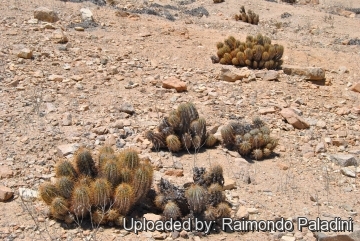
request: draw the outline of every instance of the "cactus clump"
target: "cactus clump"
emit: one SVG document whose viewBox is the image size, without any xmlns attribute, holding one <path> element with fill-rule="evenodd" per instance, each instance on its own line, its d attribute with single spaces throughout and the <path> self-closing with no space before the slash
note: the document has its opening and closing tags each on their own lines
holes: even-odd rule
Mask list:
<svg viewBox="0 0 360 241">
<path fill-rule="evenodd" d="M 222 128 L 222 133 L 223 143 L 227 148 L 238 151 L 242 156 L 250 155 L 256 160 L 260 160 L 268 157 L 272 155 L 273 151 L 278 144 L 278 139 L 274 138 L 270 136 L 270 130 L 268 126 L 258 117 L 253 119 L 251 124 L 241 123 L 231 123 Z"/>
<path fill-rule="evenodd" d="M 271 39 L 261 34 L 259 34 L 255 36 L 247 36 L 245 42 L 241 42 L 237 40 L 232 36 L 228 37 L 221 46 L 218 42 L 217 47 L 217 56 L 220 64 L 233 65 L 242 67 L 246 66 L 253 69 L 277 69 L 281 67 L 283 61 L 281 59 L 283 55 L 284 51 L 284 46 L 276 44 L 271 44 Z M 249 19 L 248 17 L 244 17 L 244 19 Z M 253 11 L 250 13 L 254 15 Z"/>
<path fill-rule="evenodd" d="M 59 220 L 63 220 L 67 223 L 77 222 L 78 224 L 87 218 L 93 223 L 98 225 L 107 223 L 121 226 L 124 218 L 131 212 L 136 205 L 146 205 L 140 200 L 147 195 L 152 185 L 153 173 L 152 167 L 148 160 L 139 158 L 137 151 L 134 149 L 125 149 L 117 155 L 111 147 L 106 146 L 99 149 L 98 165 L 95 164 L 92 154 L 88 150 L 81 148 L 74 156 L 73 162 L 65 161 L 59 161 L 55 169 L 57 179 L 55 184 L 47 183 L 41 184 L 39 188 L 39 196 L 49 207 L 51 217 Z"/>
<path fill-rule="evenodd" d="M 234 17 L 236 21 L 241 21 L 252 24 L 257 25 L 258 25 L 259 21 L 259 15 L 254 13 L 253 11 L 249 9 L 246 13 L 245 8 L 243 5 L 240 9 L 240 14 L 236 14 Z"/>
<path fill-rule="evenodd" d="M 194 167 L 193 183 L 188 183 L 182 187 L 177 187 L 165 179 L 161 179 L 158 188 L 158 192 L 154 201 L 155 206 L 162 211 L 162 217 L 165 221 L 171 219 L 175 220 L 181 218 L 187 219 L 189 217 L 210 221 L 216 221 L 215 225 L 219 227 L 221 223 L 220 219 L 227 217 L 230 217 L 231 208 L 225 199 L 223 187 L 222 167 L 218 165 L 214 165 L 209 171 L 202 167 Z"/>
<path fill-rule="evenodd" d="M 171 111 L 167 117 L 163 118 L 156 131 L 147 131 L 145 134 L 145 138 L 152 142 L 154 150 L 158 150 L 160 148 L 168 148 L 172 152 L 178 152 L 182 150 L 190 151 L 189 150 L 194 148 L 197 152 L 202 146 L 211 147 L 216 145 L 218 141 L 213 134 L 206 131 L 206 120 L 200 116 L 194 104 L 190 102 L 186 103 L 181 103 L 176 110 Z"/>
</svg>

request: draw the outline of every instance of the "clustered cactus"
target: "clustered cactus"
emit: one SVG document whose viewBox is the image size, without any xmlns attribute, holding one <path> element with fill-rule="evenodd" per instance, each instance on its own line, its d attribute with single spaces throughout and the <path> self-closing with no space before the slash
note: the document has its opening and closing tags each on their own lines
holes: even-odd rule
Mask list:
<svg viewBox="0 0 360 241">
<path fill-rule="evenodd" d="M 235 20 L 238 21 L 242 20 L 241 21 L 256 25 L 258 25 L 259 21 L 259 15 L 254 13 L 253 11 L 249 9 L 246 14 L 245 8 L 243 5 L 240 9 L 240 13 L 238 16 L 236 13 L 235 18 Z"/>
<path fill-rule="evenodd" d="M 77 151 L 73 161 L 63 160 L 57 163 L 55 171 L 56 175 L 56 183 L 54 184 L 47 182 L 40 185 L 39 190 L 40 197 L 46 204 L 50 206 L 50 213 L 52 217 L 69 223 L 89 217 L 94 224 L 102 224 L 109 223 L 118 225 L 122 225 L 123 219 L 135 205 L 139 203 L 149 191 L 152 183 L 153 171 L 151 164 L 149 162 L 140 160 L 136 151 L 130 148 L 125 149 L 116 155 L 111 147 L 105 146 L 100 149 L 97 166 L 91 154 L 87 149 L 82 148 Z"/>
<path fill-rule="evenodd" d="M 254 159 L 259 160 L 270 156 L 278 143 L 278 139 L 274 138 L 270 136 L 270 130 L 260 118 L 258 117 L 253 119 L 252 124 L 245 123 L 233 122 L 225 126 L 221 129 L 221 133 L 223 140 L 223 144 L 228 148 L 237 151 L 243 156 L 251 155 Z"/>
<path fill-rule="evenodd" d="M 198 150 L 203 146 L 212 147 L 219 141 L 214 136 L 214 135 L 206 131 L 206 120 L 199 116 L 198 112 L 193 103 L 189 102 L 180 104 L 177 109 L 170 112 L 168 117 L 163 119 L 158 127 L 156 132 L 152 131 L 146 131 L 145 137 L 153 143 L 153 149 L 168 148 L 172 152 L 177 152 L 184 149 L 187 150 L 193 149 Z"/>
<path fill-rule="evenodd" d="M 279 68 L 283 64 L 281 59 L 285 48 L 281 45 L 275 44 L 271 44 L 271 40 L 269 37 L 259 34 L 255 36 L 247 36 L 245 43 L 237 40 L 232 36 L 228 37 L 224 42 L 217 42 L 217 57 L 213 55 L 212 60 L 214 63 L 218 62 L 225 65 L 246 66 L 253 69 L 275 69 Z"/>
<path fill-rule="evenodd" d="M 221 222 L 221 218 L 230 217 L 231 208 L 228 202 L 225 201 L 225 196 L 223 192 L 224 181 L 223 174 L 223 168 L 219 165 L 215 165 L 208 171 L 204 168 L 195 167 L 194 170 L 193 183 L 187 184 L 188 187 L 184 189 L 179 188 L 162 178 L 158 186 L 159 192 L 154 200 L 156 207 L 162 211 L 162 216 L 164 220 L 179 220 L 190 217 L 210 221 L 216 221 L 219 225 Z"/>
</svg>

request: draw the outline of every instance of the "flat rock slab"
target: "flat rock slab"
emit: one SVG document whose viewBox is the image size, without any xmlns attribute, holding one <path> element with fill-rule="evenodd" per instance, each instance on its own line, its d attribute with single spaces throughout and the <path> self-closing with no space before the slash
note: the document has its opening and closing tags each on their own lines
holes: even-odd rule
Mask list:
<svg viewBox="0 0 360 241">
<path fill-rule="evenodd" d="M 38 191 L 36 191 L 31 189 L 25 188 L 19 188 L 19 195 L 23 198 L 27 200 L 33 200 L 37 199 L 38 195 Z"/>
<path fill-rule="evenodd" d="M 40 20 L 40 21 L 49 22 L 55 22 L 59 20 L 59 18 L 56 13 L 56 12 L 45 7 L 40 7 L 34 10 L 34 18 Z"/>
<path fill-rule="evenodd" d="M 223 190 L 228 190 L 235 189 L 236 187 L 236 181 L 230 178 L 226 177 L 224 177 L 224 183 Z"/>
<path fill-rule="evenodd" d="M 233 66 L 228 66 L 226 67 L 222 67 L 220 75 L 221 79 L 228 82 L 234 82 L 237 80 L 241 80 L 241 79 L 249 77 L 252 71 L 246 68 L 243 68 L 239 69 Z"/>
<path fill-rule="evenodd" d="M 284 108 L 280 113 L 287 121 L 289 123 L 295 128 L 300 129 L 305 129 L 309 128 L 310 125 L 301 117 L 296 114 L 292 109 L 288 108 Z"/>
<path fill-rule="evenodd" d="M 124 103 L 120 106 L 119 110 L 120 112 L 124 112 L 128 114 L 132 114 L 135 113 L 135 110 L 132 104 L 128 103 Z"/>
<path fill-rule="evenodd" d="M 324 80 L 325 78 L 325 72 L 322 68 L 318 67 L 303 67 L 291 65 L 283 65 L 282 68 L 285 74 L 290 75 L 296 75 L 301 76 L 308 80 Z"/>
<path fill-rule="evenodd" d="M 248 219 L 249 217 L 249 213 L 246 207 L 244 206 L 240 206 L 237 212 L 236 213 L 236 217 L 240 219 Z"/>
<path fill-rule="evenodd" d="M 187 90 L 187 86 L 186 83 L 176 78 L 172 77 L 170 78 L 165 80 L 161 83 L 163 84 L 162 87 L 168 89 L 174 89 L 178 92 L 186 91 Z"/>
<path fill-rule="evenodd" d="M 278 71 L 273 70 L 269 70 L 267 71 L 262 71 L 258 72 L 255 74 L 257 78 L 261 78 L 262 80 L 267 81 L 277 80 L 279 78 L 279 74 Z"/>
<path fill-rule="evenodd" d="M 260 108 L 258 112 L 263 115 L 273 113 L 277 112 L 276 111 L 274 107 L 270 107 L 266 108 L 262 108 L 261 110 Z"/>
<path fill-rule="evenodd" d="M 341 234 L 333 236 L 327 236 L 326 234 L 322 233 L 317 233 L 316 236 L 317 240 L 320 241 L 355 241 L 359 239 L 353 239 L 355 238 L 351 237 L 352 235 Z"/>
<path fill-rule="evenodd" d="M 351 88 L 352 91 L 359 92 L 360 94 L 360 81 L 359 83 L 355 83 Z"/>
<path fill-rule="evenodd" d="M 60 82 L 63 81 L 64 77 L 60 75 L 50 75 L 48 78 L 49 81 L 56 81 Z"/>
<path fill-rule="evenodd" d="M 332 154 L 334 155 L 330 155 L 330 160 L 338 165 L 343 167 L 352 166 L 356 166 L 358 165 L 358 161 L 354 155 L 346 154 Z"/>
<path fill-rule="evenodd" d="M 9 188 L 5 186 L 0 185 L 0 202 L 4 202 L 8 200 L 13 197 L 14 192 Z"/>
<path fill-rule="evenodd" d="M 1 166 L 0 169 L 0 179 L 3 178 L 9 178 L 13 176 L 13 172 L 9 167 L 5 166 Z"/>
<path fill-rule="evenodd" d="M 73 154 L 76 152 L 79 147 L 79 145 L 78 143 L 75 143 L 71 144 L 66 144 L 57 146 L 57 151 L 59 156 L 64 157 L 68 155 Z"/>
<path fill-rule="evenodd" d="M 143 217 L 147 220 L 155 222 L 156 221 L 161 220 L 161 215 L 159 215 L 152 213 L 145 213 Z"/>
</svg>

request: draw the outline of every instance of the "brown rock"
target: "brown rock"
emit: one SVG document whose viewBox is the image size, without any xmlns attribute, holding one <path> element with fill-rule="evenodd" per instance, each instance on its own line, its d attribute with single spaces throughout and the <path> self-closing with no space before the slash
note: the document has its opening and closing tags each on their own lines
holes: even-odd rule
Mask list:
<svg viewBox="0 0 360 241">
<path fill-rule="evenodd" d="M 300 129 L 304 129 L 309 128 L 309 124 L 302 118 L 295 113 L 292 109 L 288 108 L 284 108 L 280 113 L 287 121 L 289 123 L 295 127 L 295 128 Z"/>
<path fill-rule="evenodd" d="M 96 127 L 92 129 L 92 133 L 93 132 L 98 135 L 103 135 L 108 133 L 110 131 L 105 127 Z"/>
<path fill-rule="evenodd" d="M 310 80 L 324 80 L 325 78 L 325 72 L 322 68 L 318 67 L 304 67 L 289 65 L 283 65 L 282 68 L 285 74 L 290 75 L 296 75 L 303 76 L 305 79 Z"/>
<path fill-rule="evenodd" d="M 57 146 L 57 151 L 59 156 L 63 157 L 64 156 L 68 156 L 66 155 L 73 154 L 79 147 L 80 146 L 76 143 L 72 143 L 74 144 L 69 144 L 61 145 Z"/>
<path fill-rule="evenodd" d="M 246 207 L 244 206 L 240 206 L 236 214 L 236 217 L 240 219 L 248 219 L 249 217 L 249 213 Z"/>
<path fill-rule="evenodd" d="M 346 140 L 340 138 L 336 138 L 332 140 L 332 144 L 339 147 L 340 146 L 347 146 L 347 144 L 348 144 Z"/>
<path fill-rule="evenodd" d="M 277 167 L 278 166 L 280 170 L 288 170 L 289 168 L 290 167 L 286 164 L 282 163 L 277 163 Z"/>
<path fill-rule="evenodd" d="M 236 187 L 236 181 L 230 178 L 225 176 L 224 179 L 224 183 L 223 190 L 228 190 L 235 189 Z"/>
<path fill-rule="evenodd" d="M 165 173 L 165 175 L 179 177 L 184 176 L 183 171 L 184 170 L 177 169 L 173 170 L 175 169 L 169 169 L 171 170 L 167 170 Z"/>
<path fill-rule="evenodd" d="M 0 202 L 4 202 L 8 200 L 13 197 L 14 192 L 9 188 L 5 186 L 0 185 Z"/>
<path fill-rule="evenodd" d="M 59 81 L 59 82 L 63 81 L 64 77 L 63 79 L 63 76 L 59 75 L 50 75 L 48 78 L 49 81 Z"/>
<path fill-rule="evenodd" d="M 34 18 L 40 20 L 40 21 L 51 22 L 55 22 L 59 20 L 58 16 L 57 16 L 56 12 L 45 7 L 40 7 L 36 9 L 35 8 L 34 14 Z"/>
<path fill-rule="evenodd" d="M 271 107 L 267 108 L 259 109 L 259 113 L 263 115 L 271 113 L 275 113 L 276 111 L 274 107 Z"/>
<path fill-rule="evenodd" d="M 188 232 L 184 230 L 183 229 L 180 233 L 180 237 L 185 238 L 183 239 L 188 239 L 189 235 L 188 237 Z"/>
<path fill-rule="evenodd" d="M 149 221 L 153 221 L 153 222 L 161 220 L 161 215 L 157 215 L 153 213 L 147 213 L 143 215 L 144 218 Z"/>
<path fill-rule="evenodd" d="M 303 155 L 303 156 L 307 157 L 311 157 L 314 156 L 314 149 L 309 143 L 305 143 L 305 144 L 301 146 L 301 151 Z"/>
<path fill-rule="evenodd" d="M 9 178 L 13 176 L 13 172 L 9 167 L 5 166 L 1 166 L 0 169 L 0 178 Z"/>
<path fill-rule="evenodd" d="M 246 68 L 239 69 L 233 66 L 229 66 L 225 67 L 222 67 L 220 76 L 222 80 L 229 82 L 234 82 L 237 80 L 241 80 L 241 79 L 249 77 L 251 71 Z"/>
<path fill-rule="evenodd" d="M 55 30 L 52 34 L 52 39 L 57 43 L 67 43 L 68 41 L 68 39 L 64 32 L 60 29 Z"/>
<path fill-rule="evenodd" d="M 279 76 L 279 73 L 277 71 L 273 70 L 269 70 L 267 71 L 261 71 L 256 73 L 255 75 L 257 78 L 261 78 L 262 80 L 267 81 L 277 80 Z"/>
<path fill-rule="evenodd" d="M 27 48 L 24 48 L 20 50 L 17 55 L 19 58 L 30 59 L 33 57 L 33 53 L 31 49 Z"/>
<path fill-rule="evenodd" d="M 166 233 L 158 232 L 160 231 L 155 231 L 152 236 L 154 238 L 152 239 L 159 240 L 165 240 L 167 236 Z"/>
<path fill-rule="evenodd" d="M 341 107 L 343 108 L 340 108 L 335 112 L 339 115 L 345 115 L 350 114 L 351 110 L 350 109 L 346 107 Z"/>
<path fill-rule="evenodd" d="M 356 15 L 354 12 L 345 10 L 343 9 L 339 9 L 339 11 L 337 13 L 341 16 L 343 16 L 349 18 L 354 18 Z"/>
<path fill-rule="evenodd" d="M 315 149 L 315 153 L 322 153 L 326 151 L 326 150 L 325 146 L 323 142 L 319 142 L 316 146 Z"/>
<path fill-rule="evenodd" d="M 13 81 L 12 81 L 6 86 L 13 87 L 17 87 L 19 85 L 20 81 L 20 79 L 15 77 Z"/>
<path fill-rule="evenodd" d="M 81 105 L 79 109 L 81 111 L 85 111 L 89 110 L 89 105 L 85 104 L 83 105 Z"/>
<path fill-rule="evenodd" d="M 163 84 L 162 87 L 168 89 L 174 89 L 178 92 L 186 91 L 187 89 L 186 83 L 174 77 L 172 77 L 163 81 L 162 84 Z"/>
<path fill-rule="evenodd" d="M 65 126 L 70 126 L 72 123 L 72 115 L 69 113 L 67 112 L 63 114 L 62 121 L 62 125 Z"/>
<path fill-rule="evenodd" d="M 116 143 L 116 137 L 115 136 L 111 134 L 112 135 L 108 135 L 110 136 L 106 139 L 105 144 L 111 146 L 115 145 Z"/>
<path fill-rule="evenodd" d="M 83 76 L 81 75 L 74 75 L 70 78 L 73 80 L 78 82 L 79 81 L 83 80 Z"/>
<path fill-rule="evenodd" d="M 360 105 L 358 106 L 354 106 L 352 109 L 352 113 L 356 114 L 360 114 Z"/>
<path fill-rule="evenodd" d="M 359 92 L 360 94 L 360 81 L 359 83 L 355 83 L 351 88 L 352 91 Z"/>
</svg>

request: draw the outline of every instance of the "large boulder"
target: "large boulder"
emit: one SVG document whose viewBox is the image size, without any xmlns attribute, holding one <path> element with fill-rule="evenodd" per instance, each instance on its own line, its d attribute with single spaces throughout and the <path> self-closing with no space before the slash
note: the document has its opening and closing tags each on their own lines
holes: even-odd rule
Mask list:
<svg viewBox="0 0 360 241">
<path fill-rule="evenodd" d="M 55 22 L 59 20 L 59 18 L 55 11 L 49 9 L 45 7 L 39 7 L 34 10 L 34 18 L 39 20 L 41 21 L 54 23 L 52 22 Z"/>
</svg>

